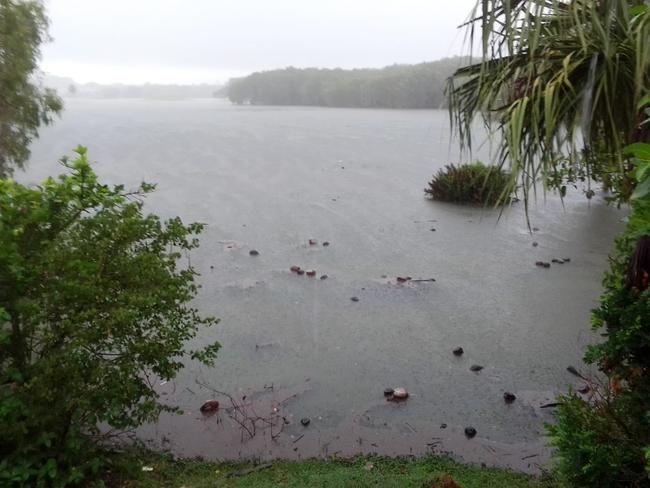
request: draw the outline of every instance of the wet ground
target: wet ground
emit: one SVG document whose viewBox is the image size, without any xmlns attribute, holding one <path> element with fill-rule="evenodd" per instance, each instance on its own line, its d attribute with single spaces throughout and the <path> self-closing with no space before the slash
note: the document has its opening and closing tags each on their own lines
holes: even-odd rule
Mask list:
<svg viewBox="0 0 650 488">
<path fill-rule="evenodd" d="M 300 108 L 233 107 L 214 100 L 176 102 L 71 100 L 61 122 L 45 130 L 35 146 L 30 170 L 19 179 L 32 182 L 58 170 L 55 160 L 79 143 L 88 146 L 98 172 L 110 181 L 135 185 L 143 179 L 158 183 L 158 191 L 147 203 L 155 212 L 209 224 L 190 262 L 201 272 L 202 289 L 196 304 L 203 313 L 221 317 L 221 325 L 201 334 L 200 340 L 218 340 L 224 345 L 214 369 L 190 363 L 174 382 L 159 385 L 162 399 L 185 410 L 183 416 L 163 416 L 158 424 L 142 429 L 139 435 L 178 454 L 218 459 L 245 457 L 306 457 L 374 452 L 395 455 L 449 452 L 460 459 L 536 472 L 548 459 L 542 424 L 552 420 L 552 408 L 539 408 L 579 381 L 565 367 L 579 365 L 585 346 L 598 338 L 589 330 L 589 310 L 595 306 L 613 237 L 622 227 L 624 212 L 606 206 L 599 195 L 589 203 L 578 191 L 561 203 L 556 197 L 539 195 L 529 215 L 536 230 L 530 234 L 520 204 L 500 215 L 497 211 L 427 201 L 422 190 L 436 168 L 459 158 L 449 138 L 446 112 Z M 411 395 L 405 403 L 386 402 L 385 387 L 405 387 Z M 222 404 L 215 416 L 202 416 L 198 407 L 213 397 Z M 539 269 L 534 262 L 567 257 L 570 262 Z M 317 271 L 314 278 L 290 272 L 291 265 Z M 467 439 L 463 431 L 469 425 L 478 430 L 475 438 Z M 518 398 L 508 406 L 502 398 L 506 390 Z M 459 358 L 451 353 L 458 345 L 466 352 Z M 397 277 L 413 277 L 413 281 L 398 284 Z M 469 370 L 474 363 L 485 367 L 477 373 Z M 299 421 L 310 418 L 307 428 Z"/>
</svg>

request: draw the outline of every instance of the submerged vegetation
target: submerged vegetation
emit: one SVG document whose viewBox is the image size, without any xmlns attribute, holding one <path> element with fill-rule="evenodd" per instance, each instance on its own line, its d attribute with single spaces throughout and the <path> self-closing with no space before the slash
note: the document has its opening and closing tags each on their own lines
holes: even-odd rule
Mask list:
<svg viewBox="0 0 650 488">
<path fill-rule="evenodd" d="M 510 190 L 510 177 L 507 172 L 497 166 L 487 166 L 479 162 L 469 164 L 458 165 L 450 164 L 439 170 L 434 176 L 425 192 L 435 200 L 464 203 L 494 205 L 508 199 Z"/>
<path fill-rule="evenodd" d="M 227 87 L 227 94 L 232 103 L 260 105 L 302 105 L 336 107 L 383 108 L 419 109 L 444 107 L 445 101 L 444 91 L 447 78 L 458 68 L 466 62 L 464 58 L 454 57 L 433 62 L 410 65 L 394 65 L 379 69 L 356 69 L 352 70 L 311 68 L 305 69 L 289 68 L 255 73 L 243 78 L 231 79 Z"/>
</svg>

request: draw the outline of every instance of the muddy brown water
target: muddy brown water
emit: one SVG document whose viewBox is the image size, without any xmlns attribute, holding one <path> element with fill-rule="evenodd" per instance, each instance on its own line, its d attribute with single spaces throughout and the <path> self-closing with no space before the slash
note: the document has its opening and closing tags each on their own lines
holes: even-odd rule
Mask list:
<svg viewBox="0 0 650 488">
<path fill-rule="evenodd" d="M 41 133 L 28 170 L 17 177 L 31 183 L 60 170 L 55 160 L 79 143 L 86 145 L 102 178 L 134 186 L 143 179 L 158 183 L 158 191 L 146 203 L 154 212 L 209 224 L 190 262 L 201 272 L 201 292 L 195 304 L 202 312 L 222 318 L 220 326 L 200 333 L 196 343 L 217 339 L 224 345 L 214 369 L 190 363 L 173 382 L 158 385 L 162 400 L 185 410 L 183 416 L 164 415 L 157 424 L 140 429 L 140 438 L 180 455 L 213 459 L 342 456 L 365 453 L 408 456 L 441 451 L 467 461 L 537 473 L 549 461 L 543 424 L 553 420 L 552 409 L 539 408 L 579 380 L 565 371 L 570 364 L 592 375 L 580 361 L 586 345 L 598 338 L 589 329 L 589 312 L 596 304 L 614 235 L 622 229 L 624 212 L 605 205 L 600 195 L 589 202 L 577 191 L 562 203 L 553 195 L 538 195 L 530 213 L 535 232 L 529 233 L 520 204 L 500 215 L 494 210 L 430 202 L 421 191 L 436 168 L 459 158 L 449 137 L 446 112 L 302 108 L 234 107 L 219 101 L 69 100 L 63 119 Z M 386 402 L 382 390 L 401 385 L 411 394 L 404 403 Z M 198 408 L 211 397 L 222 402 L 218 414 L 205 418 Z M 317 278 L 299 276 L 289 270 L 292 264 L 317 271 Z M 534 261 L 570 257 L 572 262 L 537 268 Z M 240 424 L 254 417 L 258 419 L 253 437 Z M 518 396 L 511 406 L 502 401 L 505 390 Z M 464 427 L 473 426 L 479 434 L 470 440 L 464 436 Z M 436 281 L 396 283 L 397 276 Z M 230 399 L 211 390 L 229 393 L 239 408 L 233 411 Z M 458 345 L 466 351 L 461 358 L 451 353 Z M 479 373 L 469 371 L 472 364 L 485 366 Z"/>
</svg>

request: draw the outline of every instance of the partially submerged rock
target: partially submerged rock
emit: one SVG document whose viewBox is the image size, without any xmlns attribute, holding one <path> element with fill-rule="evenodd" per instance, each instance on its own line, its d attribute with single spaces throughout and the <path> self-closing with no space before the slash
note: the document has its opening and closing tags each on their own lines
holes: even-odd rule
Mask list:
<svg viewBox="0 0 650 488">
<path fill-rule="evenodd" d="M 459 356 L 463 355 L 464 351 L 462 347 L 457 347 L 452 351 L 455 356 Z"/>
<path fill-rule="evenodd" d="M 303 426 L 306 427 L 310 424 L 311 420 L 308 418 L 302 418 L 301 421 L 300 421 Z"/>
<path fill-rule="evenodd" d="M 470 365 L 470 370 L 474 372 L 478 372 L 485 368 L 484 367 L 480 365 L 475 364 L 471 366 Z"/>
<path fill-rule="evenodd" d="M 469 426 L 464 429 L 465 436 L 469 439 L 470 439 L 476 436 L 477 434 L 476 428 Z"/>
<path fill-rule="evenodd" d="M 204 403 L 200 408 L 200 411 L 205 415 L 207 415 L 212 414 L 218 411 L 219 407 L 219 401 L 212 399 L 214 400 L 209 400 Z"/>
<path fill-rule="evenodd" d="M 309 277 L 315 277 L 316 275 L 316 271 L 314 270 L 308 270 L 310 271 L 306 271 L 306 275 Z"/>
<path fill-rule="evenodd" d="M 254 249 L 252 250 L 250 250 L 249 253 L 250 256 L 259 256 L 260 252 Z"/>
<path fill-rule="evenodd" d="M 503 395 L 504 400 L 507 404 L 511 404 L 512 403 L 516 400 L 516 396 L 512 393 L 510 392 L 505 392 Z"/>
</svg>

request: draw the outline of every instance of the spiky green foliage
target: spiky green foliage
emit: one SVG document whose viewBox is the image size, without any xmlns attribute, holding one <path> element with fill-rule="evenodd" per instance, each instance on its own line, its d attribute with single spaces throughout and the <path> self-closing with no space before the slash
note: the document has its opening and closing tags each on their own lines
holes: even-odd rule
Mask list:
<svg viewBox="0 0 650 488">
<path fill-rule="evenodd" d="M 29 144 L 38 134 L 39 127 L 51 123 L 54 117 L 62 108 L 62 102 L 53 91 L 41 87 L 34 78 L 37 71 L 41 45 L 48 40 L 48 21 L 45 16 L 42 2 L 35 0 L 0 0 L 0 177 L 8 175 L 15 166 L 22 167 L 29 157 Z"/>
<path fill-rule="evenodd" d="M 0 486 L 61 486 L 79 483 L 85 475 L 97 470 L 103 458 L 95 453 L 97 440 L 112 429 L 129 429 L 146 422 L 155 421 L 160 412 L 177 410 L 161 402 L 154 386 L 157 380 L 171 380 L 191 357 L 210 365 L 219 347 L 216 343 L 195 351 L 186 350 L 186 343 L 195 337 L 199 329 L 217 323 L 214 318 L 204 318 L 188 304 L 198 292 L 195 269 L 179 259 L 199 244 L 195 236 L 203 227 L 199 224 L 184 225 L 177 217 L 166 221 L 143 213 L 142 197 L 153 190 L 153 185 L 144 184 L 134 192 L 126 193 L 122 186 L 102 185 L 89 165 L 85 149 L 79 147 L 75 160 L 63 162 L 68 172 L 57 179 L 49 178 L 39 187 L 27 187 L 11 180 L 0 180 Z"/>
<path fill-rule="evenodd" d="M 546 186 L 566 192 L 566 184 L 601 179 L 616 190 L 621 199 L 628 199 L 634 186 L 630 174 L 631 166 L 624 156 L 622 149 L 630 143 L 650 140 L 648 127 L 640 128 L 639 103 L 650 88 L 650 8 L 642 0 L 481 0 L 467 25 L 469 44 L 481 46 L 481 61 L 457 71 L 448 84 L 449 104 L 453 123 L 463 146 L 471 150 L 473 121 L 480 116 L 490 132 L 497 134 L 497 157 L 501 165 L 509 165 L 512 174 L 511 187 L 521 181 L 524 199 L 528 203 L 529 191 L 541 180 Z"/>
<path fill-rule="evenodd" d="M 458 165 L 450 164 L 439 170 L 434 176 L 425 192 L 435 200 L 465 203 L 493 205 L 506 199 L 509 195 L 503 194 L 509 190 L 509 175 L 500 168 L 493 166 L 487 166 L 479 162 L 470 164 Z"/>
</svg>

